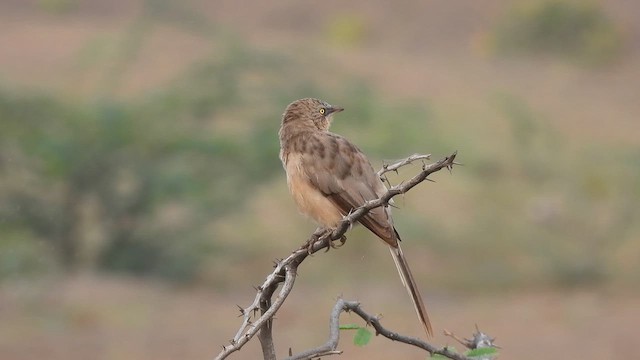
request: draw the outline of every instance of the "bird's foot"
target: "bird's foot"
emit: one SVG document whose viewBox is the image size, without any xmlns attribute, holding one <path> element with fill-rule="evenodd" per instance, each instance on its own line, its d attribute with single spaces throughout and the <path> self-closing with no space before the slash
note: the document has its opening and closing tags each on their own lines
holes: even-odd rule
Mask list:
<svg viewBox="0 0 640 360">
<path fill-rule="evenodd" d="M 323 247 L 326 247 L 325 253 L 332 248 L 336 249 L 342 246 L 346 243 L 346 236 L 342 235 L 339 240 L 338 238 L 339 244 L 335 244 L 333 238 L 332 240 L 331 235 L 334 229 L 328 228 L 318 227 L 311 236 L 308 241 L 305 245 L 307 251 L 310 256 L 313 251 L 313 246 L 316 242 L 321 241 L 323 242 Z"/>
<path fill-rule="evenodd" d="M 307 242 L 304 246 L 304 248 L 306 248 L 308 255 L 312 255 L 313 251 L 313 247 L 316 242 L 324 238 L 326 239 L 328 237 L 326 236 L 330 234 L 330 229 L 322 227 L 318 227 L 310 237 Z"/>
<path fill-rule="evenodd" d="M 335 249 L 342 247 L 346 242 L 347 238 L 346 235 L 343 234 L 340 238 L 336 240 L 337 242 L 338 240 L 339 244 L 334 243 L 334 241 L 332 241 L 330 242 L 330 246 Z"/>
</svg>

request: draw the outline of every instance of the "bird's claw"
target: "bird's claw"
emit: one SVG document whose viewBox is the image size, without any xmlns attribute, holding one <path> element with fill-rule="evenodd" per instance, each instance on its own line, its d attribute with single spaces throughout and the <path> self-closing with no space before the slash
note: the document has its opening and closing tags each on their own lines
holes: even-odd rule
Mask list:
<svg viewBox="0 0 640 360">
<path fill-rule="evenodd" d="M 343 235 L 338 239 L 339 243 L 337 245 L 331 237 L 333 230 L 329 228 L 318 228 L 311 236 L 307 242 L 302 248 L 306 248 L 308 255 L 312 255 L 313 251 L 314 244 L 319 241 L 321 241 L 323 245 L 322 247 L 326 247 L 325 252 L 328 252 L 331 248 L 336 249 L 341 247 L 345 244 L 347 239 L 345 235 Z"/>
<path fill-rule="evenodd" d="M 337 249 L 341 247 L 345 244 L 347 239 L 345 235 L 342 235 L 339 239 L 335 239 L 340 242 L 337 244 L 333 241 L 336 241 L 330 237 L 332 232 L 328 232 L 326 236 L 327 247 L 325 251 L 326 252 L 328 252 L 330 248 Z"/>
<path fill-rule="evenodd" d="M 346 242 L 347 239 L 345 235 L 343 235 L 338 239 L 337 239 L 339 242 L 339 244 L 335 244 L 332 240 L 331 245 L 334 249 L 336 249 L 342 247 Z"/>
</svg>

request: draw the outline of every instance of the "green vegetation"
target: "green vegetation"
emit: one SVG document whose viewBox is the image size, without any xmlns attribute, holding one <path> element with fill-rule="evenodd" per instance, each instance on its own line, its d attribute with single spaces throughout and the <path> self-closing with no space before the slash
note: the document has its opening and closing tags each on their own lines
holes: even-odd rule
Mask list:
<svg viewBox="0 0 640 360">
<path fill-rule="evenodd" d="M 518 53 L 530 55 L 546 54 L 566 57 L 587 64 L 602 64 L 614 60 L 620 53 L 622 42 L 622 36 L 611 20 L 597 3 L 589 1 L 546 0 L 520 2 L 509 11 L 495 29 L 493 36 L 496 50 L 502 53 Z"/>
<path fill-rule="evenodd" d="M 88 103 L 71 103 L 52 95 L 14 94 L 4 91 L 0 92 L 0 145 L 2 157 L 0 168 L 6 180 L 1 187 L 3 230 L 23 236 L 18 249 L 5 252 L 22 264 L 32 263 L 33 252 L 38 252 L 49 263 L 72 269 L 82 265 L 144 274 L 151 273 L 178 280 L 192 279 L 203 256 L 211 251 L 211 241 L 202 233 L 203 225 L 217 215 L 238 209 L 249 195 L 253 186 L 274 173 L 278 168 L 276 140 L 266 141 L 266 134 L 276 134 L 277 122 L 253 120 L 256 125 L 244 136 L 233 138 L 217 129 L 218 122 L 246 100 L 226 84 L 242 85 L 240 74 L 246 74 L 254 65 L 238 66 L 236 57 L 233 66 L 223 63 L 210 63 L 195 67 L 185 78 L 167 89 L 135 102 L 105 100 Z M 4 237 L 1 246 L 12 247 L 13 239 Z M 14 265 L 3 271 L 18 270 L 27 265 Z M 50 256 L 41 250 L 43 245 L 54 251 Z"/>
<path fill-rule="evenodd" d="M 610 148 L 594 145 L 576 148 L 560 140 L 560 136 L 545 117 L 515 96 L 502 94 L 496 98 L 494 107 L 509 126 L 510 138 L 502 139 L 502 152 L 490 158 L 482 156 L 464 170 L 472 172 L 473 200 L 473 219 L 456 239 L 446 245 L 451 252 L 466 251 L 452 257 L 460 256 L 457 262 L 475 263 L 475 274 L 459 284 L 463 287 L 470 287 L 481 278 L 490 279 L 493 286 L 534 283 L 543 283 L 565 287 L 595 284 L 610 281 L 638 266 L 637 258 L 620 261 L 620 252 L 624 249 L 636 248 L 633 233 L 637 233 L 640 210 L 635 204 L 639 197 L 640 173 L 634 165 L 640 162 L 636 148 Z M 476 144 L 478 150 L 483 151 L 480 144 Z"/>
<path fill-rule="evenodd" d="M 430 260 L 428 274 L 431 287 L 488 290 L 497 288 L 534 285 L 573 286 L 617 281 L 637 285 L 640 259 L 638 242 L 640 210 L 640 153 L 636 147 L 569 144 L 554 126 L 557 119 L 514 94 L 504 93 L 478 100 L 484 108 L 411 101 L 393 102 L 380 95 L 367 82 L 317 60 L 314 71 L 303 71 L 309 63 L 291 56 L 252 48 L 189 12 L 172 12 L 172 17 L 163 16 L 167 2 L 146 1 L 146 11 L 117 42 L 103 47 L 116 49 L 91 58 L 91 45 L 79 55 L 82 66 L 105 69 L 97 91 L 79 100 L 35 89 L 0 87 L 0 278 L 76 270 L 116 272 L 164 278 L 177 282 L 206 281 L 227 285 L 236 260 L 264 268 L 264 249 L 297 244 L 296 231 L 305 234 L 313 225 L 287 215 L 296 213 L 288 200 L 278 156 L 277 128 L 284 105 L 301 96 L 315 96 L 348 108 L 335 121 L 334 130 L 352 139 L 379 165 L 381 159 L 396 159 L 417 152 L 432 152 L 435 158 L 459 149 L 460 166 L 451 177 L 437 174 L 438 186 L 406 195 L 415 211 L 404 211 L 401 198 L 396 222 L 405 239 L 416 239 L 411 246 Z M 212 51 L 171 80 L 152 90 L 123 100 L 118 95 L 130 63 L 160 20 L 173 25 L 178 15 L 185 30 L 210 42 Z M 509 41 L 538 49 L 568 49 L 574 54 L 583 54 L 585 42 L 610 28 L 597 7 L 571 4 L 548 1 L 512 18 L 519 31 L 502 27 L 498 34 L 514 36 Z M 350 241 L 340 255 L 360 259 L 362 249 L 372 249 L 367 241 Z M 307 276 L 312 281 L 328 281 L 323 269 Z M 368 268 L 361 281 L 368 279 L 382 270 Z M 339 80 L 339 85 L 326 85 L 327 73 Z M 263 241 L 268 227 L 277 228 L 277 233 L 267 233 L 272 241 Z M 337 33 L 353 31 L 337 23 Z M 352 43 L 360 42 L 360 31 L 354 31 Z M 393 182 L 401 182 L 409 170 L 404 170 Z M 562 46 L 579 39 L 578 48 Z M 357 229 L 349 237 L 361 237 Z M 437 192 L 438 203 L 430 199 Z"/>
<path fill-rule="evenodd" d="M 0 197 L 1 202 L 0 275 L 39 273 L 67 269 L 90 269 L 153 276 L 180 282 L 198 280 L 205 266 L 236 253 L 235 246 L 243 248 L 245 261 L 251 261 L 253 244 L 262 236 L 256 221 L 261 215 L 245 207 L 255 190 L 281 171 L 278 159 L 277 127 L 282 108 L 297 94 L 324 94 L 323 90 L 312 89 L 305 78 L 285 90 L 264 91 L 268 81 L 256 82 L 256 77 L 276 80 L 295 67 L 295 62 L 234 45 L 222 56 L 198 64 L 165 87 L 133 100 L 72 101 L 52 94 L 0 90 Z M 336 130 L 352 138 L 374 158 L 397 158 L 420 150 L 442 154 L 465 143 L 459 157 L 466 165 L 444 180 L 466 188 L 470 207 L 456 216 L 468 218 L 464 227 L 450 227 L 446 219 L 425 218 L 419 213 L 404 213 L 397 219 L 406 238 L 420 239 L 429 232 L 429 251 L 456 264 L 457 272 L 431 273 L 432 282 L 466 289 L 499 287 L 540 283 L 570 286 L 607 281 L 614 274 L 638 268 L 634 258 L 619 263 L 620 250 L 633 248 L 632 237 L 640 231 L 634 220 L 640 216 L 636 201 L 640 187 L 639 154 L 632 149 L 566 148 L 550 122 L 521 99 L 506 93 L 488 99 L 497 114 L 483 115 L 502 118 L 508 127 L 507 136 L 498 143 L 487 144 L 482 134 L 463 140 L 441 135 L 466 133 L 438 111 L 438 104 L 393 104 L 383 101 L 359 79 L 349 79 L 343 89 L 333 90 L 332 98 L 350 100 L 349 121 L 336 121 Z M 230 238 L 223 239 L 213 223 L 220 218 L 240 220 Z M 361 247 L 364 242 L 352 242 L 352 247 Z M 357 131 L 364 125 L 370 132 Z"/>
<path fill-rule="evenodd" d="M 284 70 L 281 62 L 269 61 L 269 56 L 234 47 L 225 56 L 195 65 L 185 74 L 164 89 L 130 101 L 102 99 L 88 103 L 71 101 L 49 94 L 0 92 L 0 170 L 6 180 L 0 187 L 2 230 L 11 236 L 2 237 L 0 245 L 7 260 L 0 269 L 0 276 L 26 272 L 84 268 L 157 276 L 177 281 L 187 281 L 196 278 L 203 261 L 211 257 L 224 256 L 226 249 L 217 247 L 215 235 L 207 232 L 207 224 L 218 217 L 240 211 L 256 186 L 265 182 L 281 169 L 278 157 L 277 129 L 282 108 L 293 97 L 289 94 L 250 89 L 252 75 L 281 77 Z M 393 109 L 378 102 L 362 85 L 354 85 L 343 91 L 361 103 L 353 108 L 355 116 L 374 110 L 370 116 L 361 116 L 362 121 L 380 124 Z M 368 145 L 383 152 L 393 149 L 394 140 L 384 131 Z M 400 151 L 406 151 L 419 145 L 419 139 L 407 139 Z M 422 117 L 421 110 L 400 107 L 401 114 Z M 256 101 L 256 93 L 267 94 L 261 101 Z M 228 119 L 241 118 L 241 124 Z M 311 94 L 319 91 L 307 88 Z M 377 104 L 369 109 L 366 104 Z"/>
</svg>

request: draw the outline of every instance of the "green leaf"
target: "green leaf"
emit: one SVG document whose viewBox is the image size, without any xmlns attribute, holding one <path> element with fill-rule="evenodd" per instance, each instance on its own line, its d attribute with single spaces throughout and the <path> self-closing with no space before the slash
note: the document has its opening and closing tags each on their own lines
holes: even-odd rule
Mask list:
<svg viewBox="0 0 640 360">
<path fill-rule="evenodd" d="M 358 325 L 356 324 L 343 324 L 345 325 L 340 325 L 339 328 L 341 330 L 356 330 L 362 328 Z"/>
<path fill-rule="evenodd" d="M 354 337 L 354 344 L 357 346 L 364 346 L 368 344 L 372 336 L 372 333 L 368 330 L 366 328 L 360 327 L 357 331 Z"/>
<path fill-rule="evenodd" d="M 497 355 L 498 353 L 497 349 L 492 347 L 486 347 L 484 348 L 479 348 L 471 350 L 466 353 L 466 356 L 471 357 L 477 357 L 490 355 L 493 356 Z"/>
</svg>

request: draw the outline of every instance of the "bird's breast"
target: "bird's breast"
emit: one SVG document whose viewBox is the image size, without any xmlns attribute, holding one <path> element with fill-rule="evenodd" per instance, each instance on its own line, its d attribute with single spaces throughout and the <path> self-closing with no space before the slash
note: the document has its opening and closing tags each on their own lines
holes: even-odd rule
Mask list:
<svg viewBox="0 0 640 360">
<path fill-rule="evenodd" d="M 339 210 L 310 180 L 303 167 L 301 154 L 289 153 L 284 162 L 287 177 L 287 181 L 289 189 L 299 210 L 304 214 L 310 217 L 320 224 L 327 227 L 336 227 L 344 215 Z"/>
</svg>

